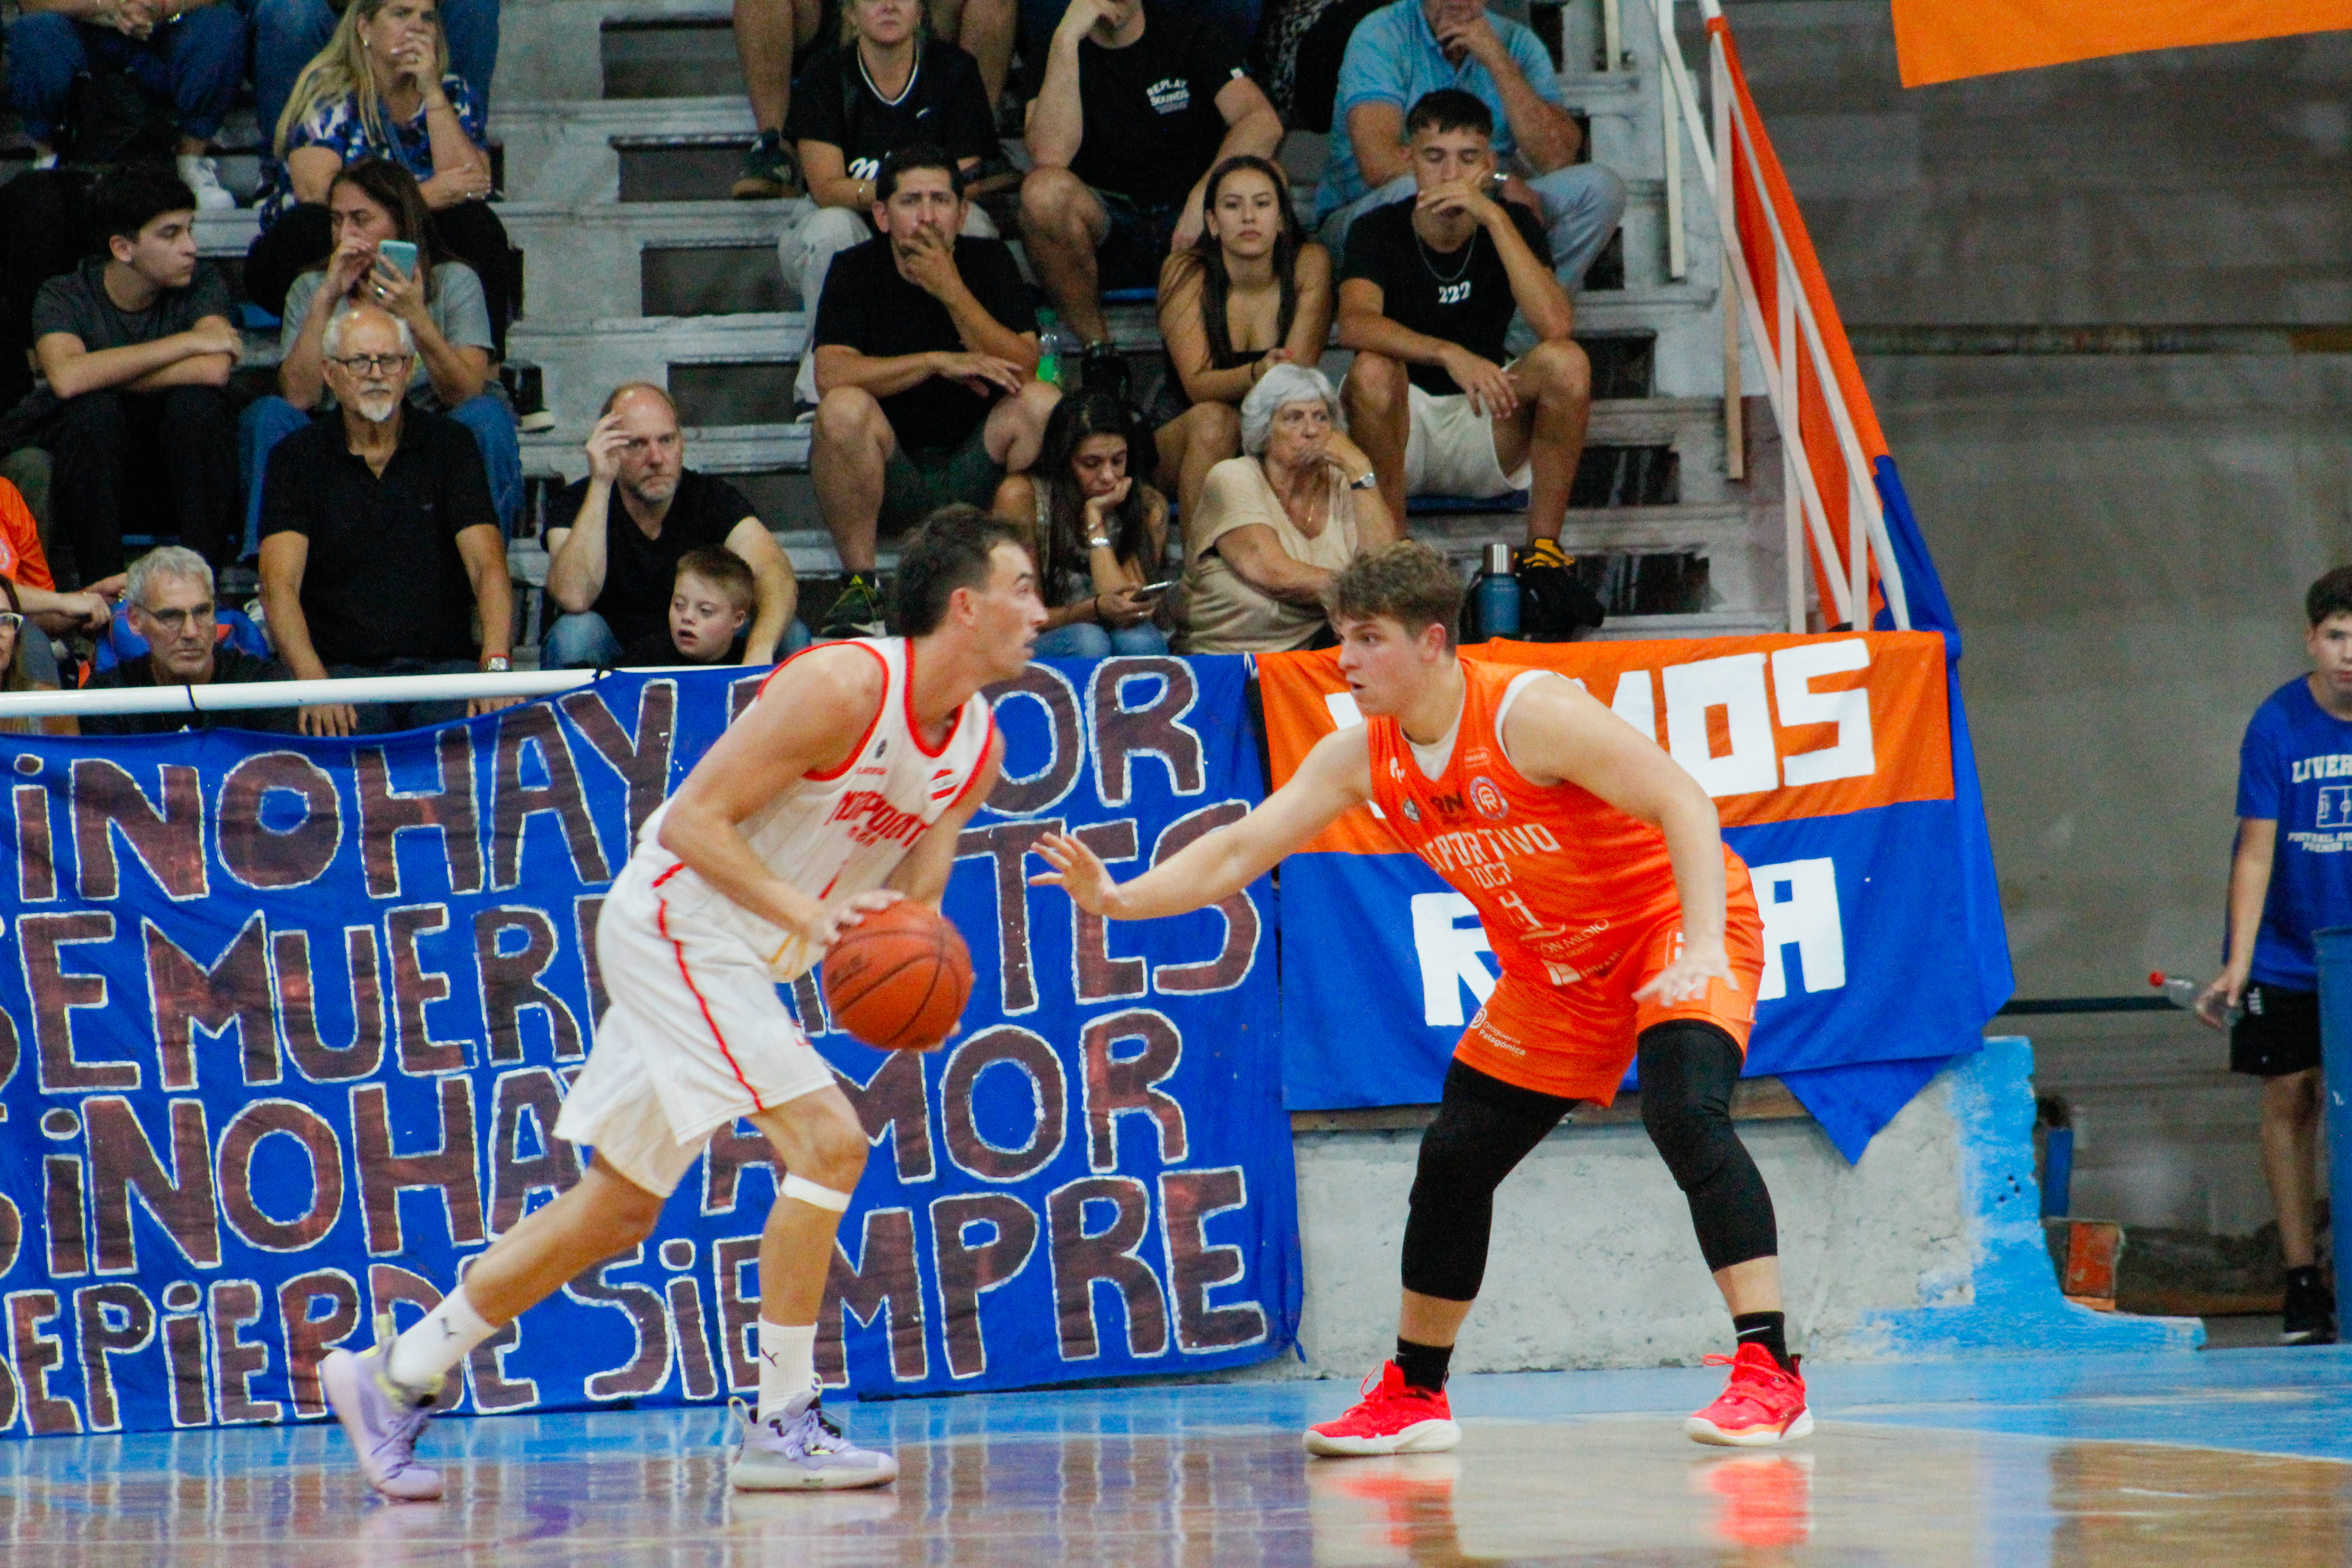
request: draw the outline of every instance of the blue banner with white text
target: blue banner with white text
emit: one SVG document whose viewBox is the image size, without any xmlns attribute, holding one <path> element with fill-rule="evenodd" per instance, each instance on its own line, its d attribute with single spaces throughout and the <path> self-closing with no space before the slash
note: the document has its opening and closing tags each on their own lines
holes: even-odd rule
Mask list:
<svg viewBox="0 0 2352 1568">
<path fill-rule="evenodd" d="M 756 689 L 760 671 L 610 676 L 589 689 L 445 728 L 372 740 L 299 740 L 218 732 L 101 742 L 5 736 L 14 871 L 0 888 L 8 952 L 0 981 L 0 1434 L 99 1432 L 278 1422 L 323 1413 L 313 1368 L 330 1347 L 372 1343 L 379 1314 L 412 1322 L 494 1238 L 578 1178 L 580 1155 L 551 1130 L 605 1005 L 593 941 L 603 894 L 641 824 Z M 1295 1338 L 1300 1295 L 1295 1189 L 1276 1054 L 1274 904 L 1268 883 L 1179 921 L 1107 927 L 1027 880 L 1044 831 L 1075 830 L 1125 877 L 1248 810 L 1265 793 L 1237 658 L 1041 663 L 992 694 L 1008 745 L 1004 781 L 964 833 L 945 909 L 971 942 L 978 979 L 959 1035 L 935 1054 L 886 1056 L 829 1031 L 813 979 L 789 992 L 876 1146 L 835 1250 L 820 1325 L 820 1374 L 862 1396 L 979 1389 L 1232 1366 L 1276 1354 Z M 581 1276 L 469 1357 L 462 1408 L 487 1412 L 700 1402 L 753 1387 L 758 1236 L 779 1178 L 764 1139 L 740 1123 L 719 1131 L 643 1247 Z"/>
</svg>

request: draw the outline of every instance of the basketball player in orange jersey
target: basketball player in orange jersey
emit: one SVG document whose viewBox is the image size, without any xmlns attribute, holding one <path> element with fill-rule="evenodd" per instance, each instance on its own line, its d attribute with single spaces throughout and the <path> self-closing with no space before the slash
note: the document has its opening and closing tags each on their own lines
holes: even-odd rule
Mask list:
<svg viewBox="0 0 2352 1568">
<path fill-rule="evenodd" d="M 938 907 L 963 826 L 994 785 L 1003 750 L 982 688 L 1020 674 L 1045 614 L 1021 533 L 965 506 L 937 513 L 902 551 L 898 595 L 906 637 L 819 645 L 782 666 L 645 826 L 601 913 L 596 948 L 611 1005 L 554 1131 L 594 1152 L 581 1182 L 500 1237 L 419 1323 L 392 1339 L 388 1316 L 371 1352 L 333 1351 L 320 1365 L 320 1382 L 372 1486 L 394 1500 L 438 1498 L 442 1477 L 413 1456 L 425 1420 L 463 1390 L 459 1364 L 475 1346 L 583 1271 L 641 1244 L 713 1130 L 748 1116 L 772 1145 L 782 1179 L 760 1243 L 760 1387 L 756 1419 L 739 1411 L 730 1479 L 744 1490 L 863 1488 L 895 1479 L 894 1458 L 851 1445 L 821 1411 L 814 1363 L 816 1321 L 837 1226 L 863 1171 L 868 1143 L 856 1114 L 776 990 L 811 969 L 846 928 L 903 897 Z"/>
<path fill-rule="evenodd" d="M 1329 583 L 1325 600 L 1341 638 L 1338 664 L 1366 721 L 1324 737 L 1286 784 L 1251 814 L 1123 885 L 1075 837 L 1051 836 L 1038 848 L 1077 905 L 1108 919 L 1141 920 L 1180 914 L 1239 891 L 1351 807 L 1374 803 L 1395 835 L 1475 904 L 1503 974 L 1461 1041 L 1420 1152 L 1402 1247 L 1403 1294 L 1397 1352 L 1347 1414 L 1306 1434 L 1309 1452 L 1328 1456 L 1444 1450 L 1460 1441 L 1444 1388 L 1452 1346 L 1483 1281 L 1496 1187 L 1580 1099 L 1605 1104 L 1638 1058 L 1644 1125 L 1687 1198 L 1702 1251 L 1733 1317 L 1738 1345 L 1727 1391 L 1685 1426 L 1700 1442 L 1755 1447 L 1801 1437 L 1812 1427 L 1796 1361 L 1786 1351 L 1771 1197 L 1728 1119 L 1765 956 L 1746 866 L 1723 845 L 1712 801 L 1662 750 L 1563 677 L 1458 658 L 1453 634 L 1464 591 L 1450 566 L 1427 546 L 1406 541 L 1359 558 Z"/>
</svg>

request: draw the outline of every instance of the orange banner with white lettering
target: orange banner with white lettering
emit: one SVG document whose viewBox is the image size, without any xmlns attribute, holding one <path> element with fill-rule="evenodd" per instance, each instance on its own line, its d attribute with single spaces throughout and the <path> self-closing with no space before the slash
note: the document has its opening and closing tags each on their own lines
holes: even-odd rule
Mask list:
<svg viewBox="0 0 2352 1568">
<path fill-rule="evenodd" d="M 2352 0 L 1893 0 L 1892 8 L 1903 85 L 1909 87 L 2124 53 L 2352 28 Z"/>
<path fill-rule="evenodd" d="M 1910 801 L 1950 800 L 1954 794 L 1944 638 L 1933 632 L 1555 644 L 1499 641 L 1463 648 L 1465 658 L 1550 669 L 1570 679 L 1666 749 L 1715 797 L 1725 827 L 1839 815 Z M 1332 651 L 1258 656 L 1274 787 L 1284 784 L 1316 742 L 1360 718 Z M 1391 855 L 1401 848 L 1368 805 L 1349 811 L 1302 850 Z"/>
</svg>

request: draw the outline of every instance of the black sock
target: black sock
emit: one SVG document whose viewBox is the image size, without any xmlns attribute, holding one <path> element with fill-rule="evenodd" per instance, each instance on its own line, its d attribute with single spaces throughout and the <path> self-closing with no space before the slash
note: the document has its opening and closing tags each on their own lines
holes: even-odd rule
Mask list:
<svg viewBox="0 0 2352 1568">
<path fill-rule="evenodd" d="M 1785 1337 L 1785 1314 L 1780 1311 L 1763 1311 L 1735 1315 L 1734 1324 L 1738 1339 L 1742 1344 L 1754 1343 L 1765 1347 L 1783 1370 L 1793 1371 L 1793 1364 L 1787 1350 Z"/>
<path fill-rule="evenodd" d="M 1408 1386 L 1442 1393 L 1446 1380 L 1452 1350 L 1452 1346 L 1431 1346 L 1412 1342 L 1399 1336 L 1394 1362 Z"/>
</svg>

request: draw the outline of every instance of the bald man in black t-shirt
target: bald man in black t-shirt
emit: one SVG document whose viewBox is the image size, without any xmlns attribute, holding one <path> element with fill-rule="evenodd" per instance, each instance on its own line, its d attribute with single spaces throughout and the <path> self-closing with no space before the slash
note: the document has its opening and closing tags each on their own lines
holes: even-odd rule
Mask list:
<svg viewBox="0 0 2352 1568">
<path fill-rule="evenodd" d="M 1341 390 L 1351 436 L 1372 460 L 1384 503 L 1400 518 L 1409 493 L 1485 498 L 1528 490 L 1528 564 L 1559 565 L 1558 540 L 1584 440 L 1591 399 L 1590 363 L 1571 337 L 1572 306 L 1556 277 L 1540 217 L 1499 197 L 1488 109 L 1466 91 L 1442 89 L 1423 97 L 1407 120 L 1408 152 L 1417 195 L 1361 216 L 1350 231 L 1338 296 L 1339 342 L 1358 353 Z M 1524 314 L 1539 341 L 1528 353 L 1506 364 L 1505 342 L 1515 314 Z"/>
</svg>

